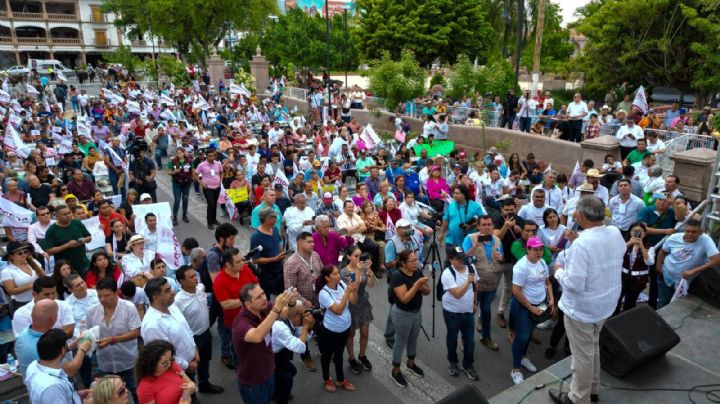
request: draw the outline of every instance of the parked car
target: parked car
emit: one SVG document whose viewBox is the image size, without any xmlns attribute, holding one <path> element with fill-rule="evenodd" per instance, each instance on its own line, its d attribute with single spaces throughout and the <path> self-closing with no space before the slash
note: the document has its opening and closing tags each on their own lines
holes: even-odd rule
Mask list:
<svg viewBox="0 0 720 404">
<path fill-rule="evenodd" d="M 56 73 L 61 71 L 66 77 L 75 76 L 75 70 L 65 67 L 60 61 L 51 59 L 50 60 L 34 59 L 29 59 L 27 69 L 35 69 L 38 74 L 42 76 L 50 74 L 49 73 L 48 69 L 52 67 Z"/>
<path fill-rule="evenodd" d="M 7 69 L 6 70 L 8 74 L 12 76 L 15 75 L 24 75 L 28 73 L 29 71 L 26 66 L 14 65 L 16 66 L 12 66 Z"/>
</svg>

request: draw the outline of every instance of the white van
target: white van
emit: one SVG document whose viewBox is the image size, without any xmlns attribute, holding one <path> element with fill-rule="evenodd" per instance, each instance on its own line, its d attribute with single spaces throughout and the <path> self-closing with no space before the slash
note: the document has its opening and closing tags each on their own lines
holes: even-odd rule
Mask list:
<svg viewBox="0 0 720 404">
<path fill-rule="evenodd" d="M 52 67 L 56 73 L 61 72 L 67 77 L 76 73 L 71 69 L 64 66 L 60 61 L 56 60 L 28 59 L 28 70 L 31 71 L 35 69 L 39 75 L 48 75 L 49 73 L 48 69 Z"/>
</svg>

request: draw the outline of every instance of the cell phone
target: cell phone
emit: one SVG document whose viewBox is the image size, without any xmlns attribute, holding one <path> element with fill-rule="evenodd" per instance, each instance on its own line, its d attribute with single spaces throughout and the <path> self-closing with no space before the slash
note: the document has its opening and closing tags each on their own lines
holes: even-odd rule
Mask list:
<svg viewBox="0 0 720 404">
<path fill-rule="evenodd" d="M 477 240 L 478 238 L 478 242 L 486 242 L 491 241 L 492 237 L 492 236 L 488 234 L 486 235 L 480 234 L 482 235 L 478 235 Z"/>
<path fill-rule="evenodd" d="M 350 274 L 350 278 L 352 282 L 355 282 L 356 280 L 356 275 L 354 272 Z"/>
<path fill-rule="evenodd" d="M 634 237 L 637 238 L 642 238 L 642 232 L 640 231 L 635 231 L 633 234 Z"/>
<path fill-rule="evenodd" d="M 369 253 L 362 253 L 359 259 L 361 261 L 359 262 L 367 261 L 371 259 L 371 254 Z"/>
</svg>

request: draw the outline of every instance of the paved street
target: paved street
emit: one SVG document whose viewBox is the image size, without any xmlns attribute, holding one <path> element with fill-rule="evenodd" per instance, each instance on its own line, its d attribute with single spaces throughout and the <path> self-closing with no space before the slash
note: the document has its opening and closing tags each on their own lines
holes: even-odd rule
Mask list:
<svg viewBox="0 0 720 404">
<path fill-rule="evenodd" d="M 475 364 L 481 380 L 472 382 L 463 375 L 452 377 L 447 372 L 445 340 L 445 330 L 440 302 L 435 306 L 435 337 L 432 339 L 432 300 L 430 296 L 424 299 L 423 316 L 424 327 L 430 337 L 430 341 L 420 334 L 417 363 L 425 370 L 425 378 L 419 379 L 404 372 L 410 384 L 408 388 L 400 388 L 390 379 L 391 351 L 384 343 L 383 332 L 388 308 L 385 279 L 370 291 L 375 319 L 370 330 L 370 341 L 367 355 L 373 366 L 373 370 L 359 375 L 351 374 L 346 360 L 346 375 L 356 386 L 356 392 L 337 391 L 333 395 L 322 390 L 322 378 L 319 370 L 312 374 L 301 367 L 297 355 L 294 362 L 298 368 L 293 391 L 294 402 L 307 402 L 312 399 L 317 403 L 327 403 L 341 400 L 346 403 L 410 403 L 415 404 L 435 402 L 464 384 L 473 383 L 489 398 L 511 386 L 510 372 L 511 368 L 511 352 L 506 330 L 501 330 L 493 320 L 492 336 L 500 346 L 499 352 L 494 352 L 481 345 L 476 333 Z M 225 388 L 225 393 L 218 395 L 199 395 L 202 404 L 218 403 L 238 402 L 239 396 L 234 372 L 224 367 L 219 360 L 220 355 L 217 334 L 213 328 L 215 343 L 211 368 L 211 380 Z M 210 247 L 214 241 L 213 235 L 206 229 L 205 216 L 205 204 L 191 192 L 190 213 L 191 224 L 181 223 L 175 229 L 179 240 L 194 236 L 204 248 Z M 537 330 L 537 334 L 543 341 L 542 345 L 531 344 L 529 356 L 539 369 L 543 369 L 555 362 L 544 359 L 543 355 L 551 330 Z M 167 201 L 172 204 L 172 195 L 169 178 L 165 173 L 158 175 L 158 197 L 160 201 Z M 248 249 L 250 233 L 249 227 L 243 226 L 236 240 L 236 245 L 242 252 Z M 319 354 L 315 345 L 311 344 L 314 357 L 319 367 Z M 223 221 L 227 219 L 219 216 L 218 220 Z M 331 365 L 331 377 L 335 376 Z M 530 376 L 530 372 L 525 372 L 526 378 Z M 559 353 L 555 360 L 562 359 Z"/>
</svg>

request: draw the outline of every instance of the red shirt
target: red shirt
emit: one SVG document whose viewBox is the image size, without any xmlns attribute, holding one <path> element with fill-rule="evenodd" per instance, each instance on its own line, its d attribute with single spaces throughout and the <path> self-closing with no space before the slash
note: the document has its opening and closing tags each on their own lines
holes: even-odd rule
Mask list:
<svg viewBox="0 0 720 404">
<path fill-rule="evenodd" d="M 88 288 L 95 288 L 100 279 L 99 279 L 97 275 L 94 271 L 88 270 L 85 276 L 85 281 Z M 113 278 L 117 284 L 117 282 L 120 276 L 121 272 L 118 266 L 114 266 Z"/>
<path fill-rule="evenodd" d="M 213 291 L 218 302 L 222 302 L 226 300 L 235 299 L 239 299 L 240 292 L 243 286 L 250 283 L 258 283 L 258 279 L 246 264 L 240 272 L 238 278 L 234 278 L 224 270 L 220 271 L 213 282 Z M 234 320 L 237 315 L 241 310 L 242 306 L 229 310 L 223 309 L 223 320 L 226 327 L 231 328 Z"/>
<path fill-rule="evenodd" d="M 98 215 L 100 223 L 103 227 L 103 232 L 104 230 L 105 237 L 109 237 L 111 234 L 111 228 L 110 223 L 116 219 L 120 220 L 127 225 L 128 224 L 128 220 L 120 214 L 116 212 L 112 212 L 106 219 L 102 214 Z"/>
<path fill-rule="evenodd" d="M 183 370 L 174 360 L 171 367 L 161 375 L 156 377 L 152 376 L 141 379 L 138 385 L 137 393 L 140 404 L 152 402 L 156 404 L 176 404 L 181 400 L 183 390 L 180 386 L 183 382 L 182 378 L 177 374 Z"/>
</svg>

